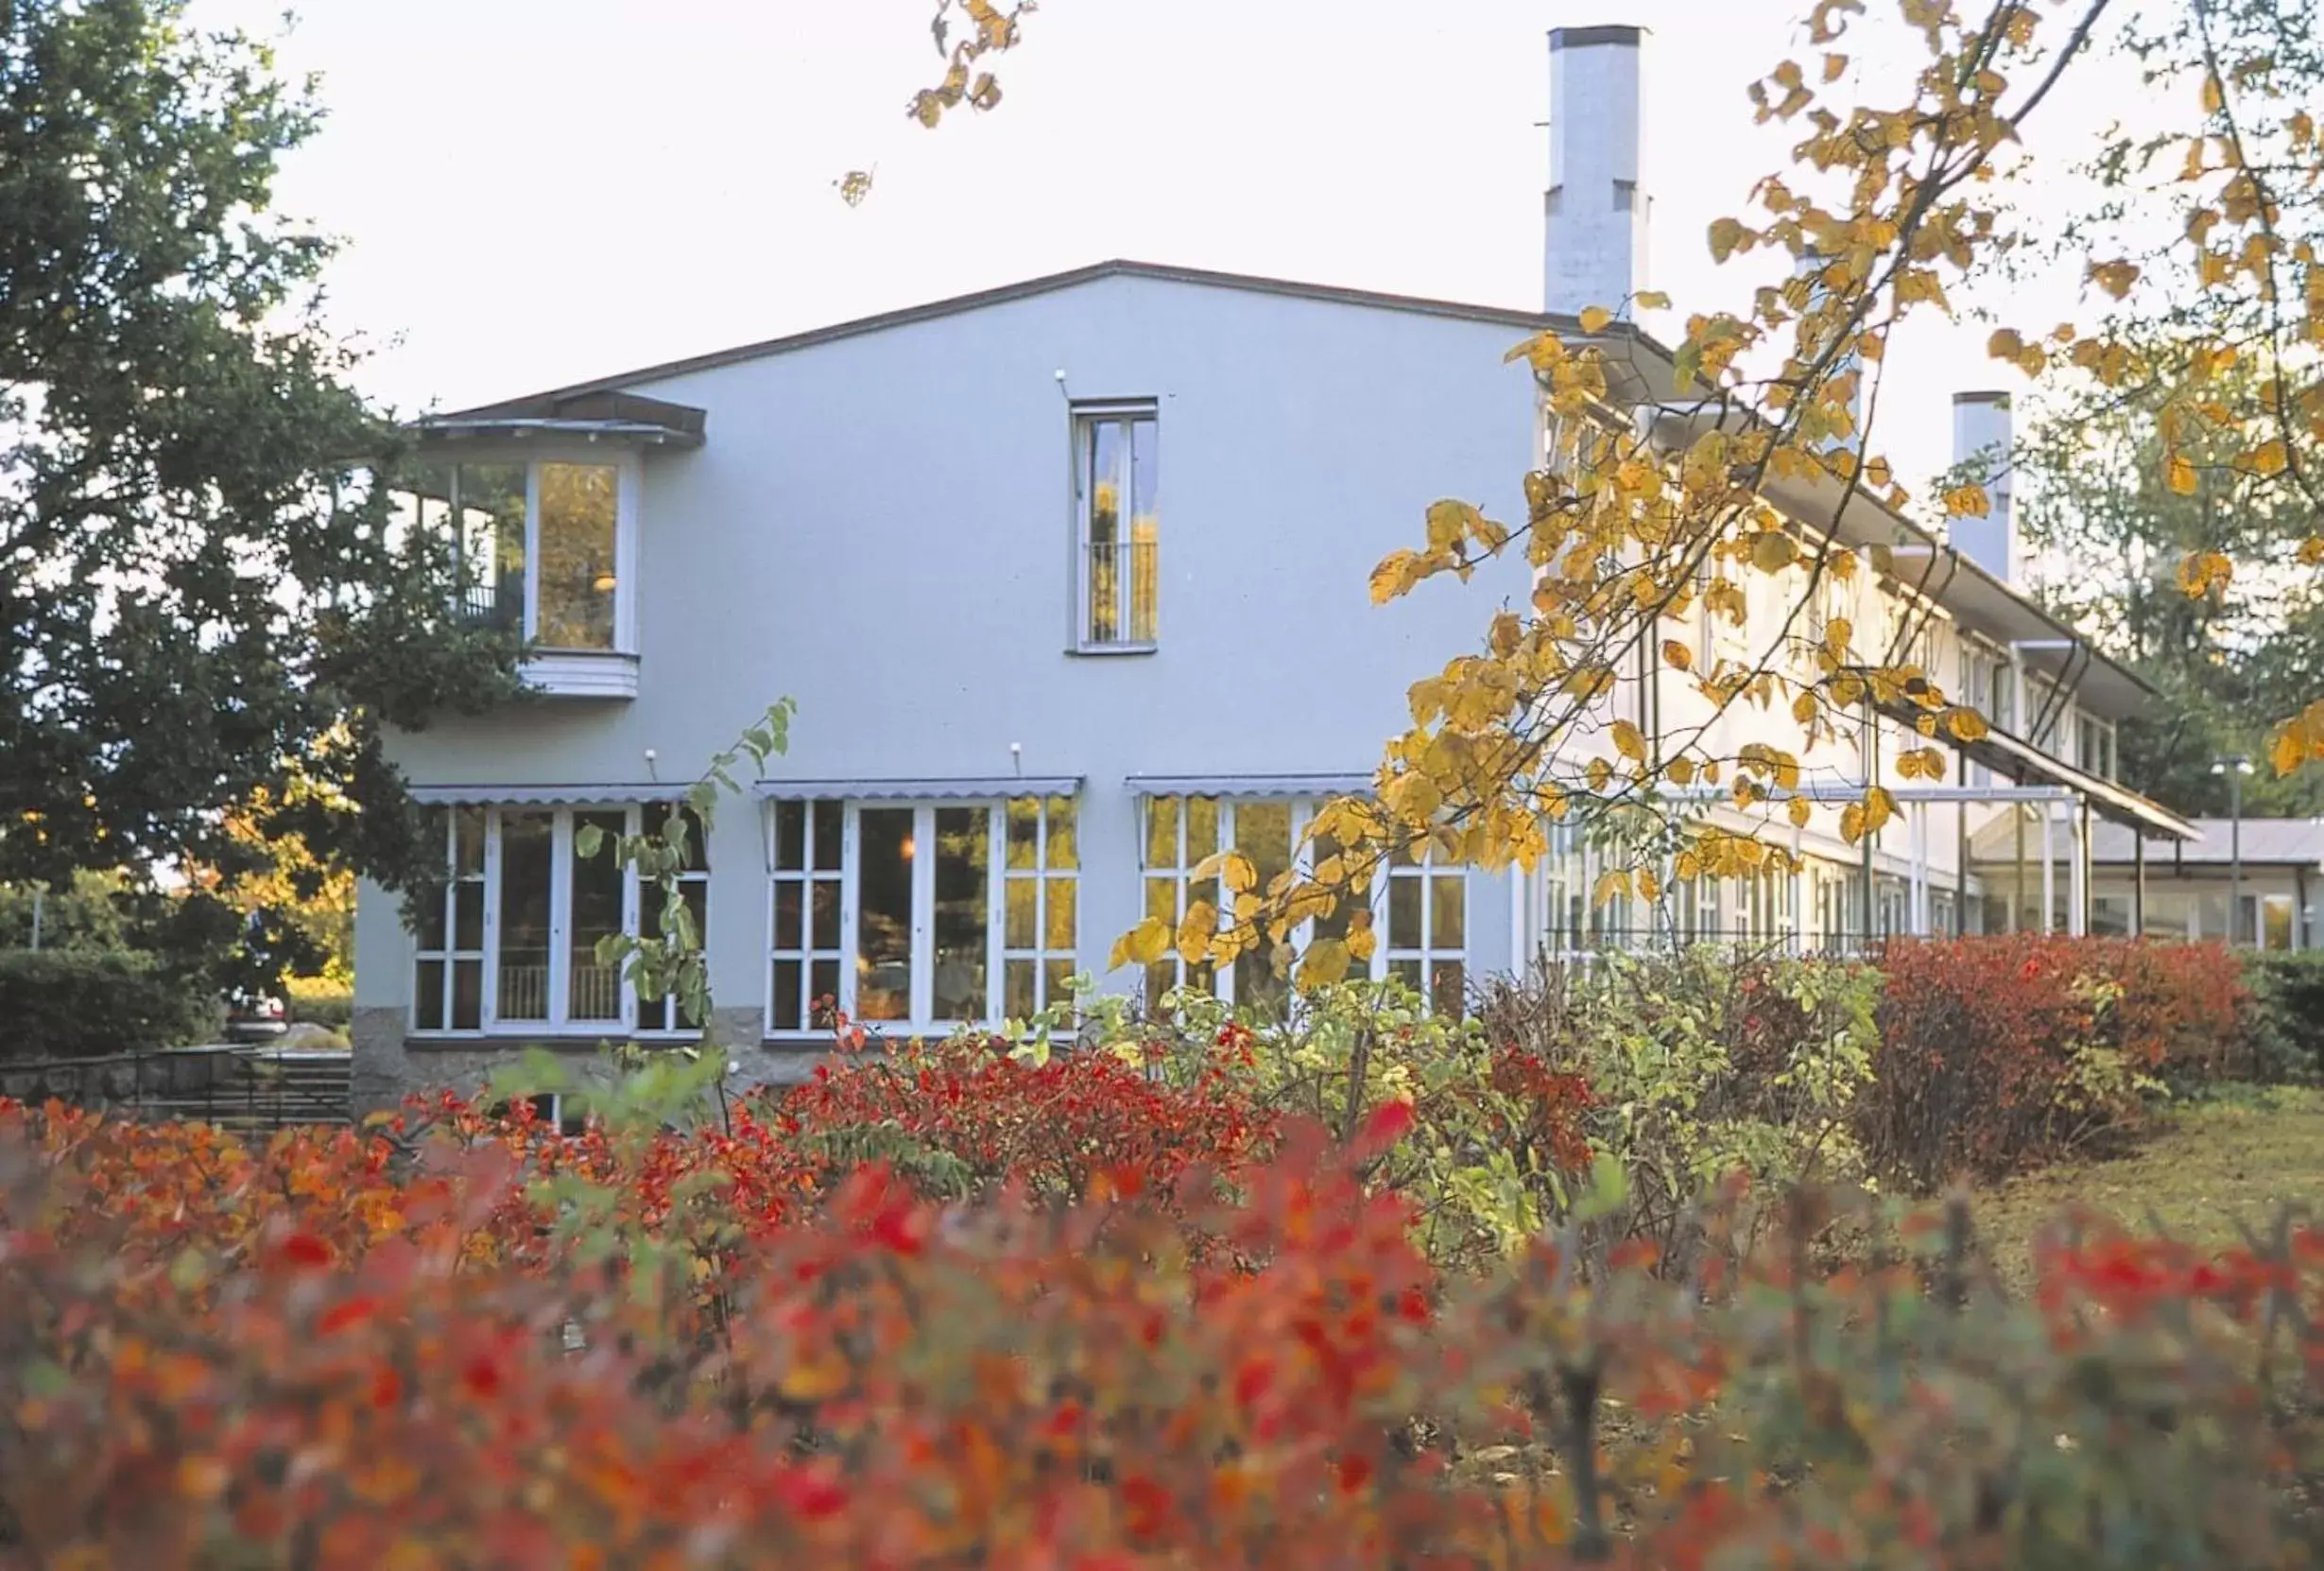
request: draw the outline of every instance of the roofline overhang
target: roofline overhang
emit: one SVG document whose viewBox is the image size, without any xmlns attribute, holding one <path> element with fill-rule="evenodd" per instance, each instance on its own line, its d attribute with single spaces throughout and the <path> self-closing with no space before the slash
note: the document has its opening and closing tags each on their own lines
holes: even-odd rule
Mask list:
<svg viewBox="0 0 2324 1571">
<path fill-rule="evenodd" d="M 2140 793 L 2064 763 L 2013 734 L 1989 726 L 1986 734 L 1975 741 L 1944 738 L 1958 753 L 2024 785 L 2030 778 L 2074 794 L 2108 820 L 2120 823 L 2145 837 L 2188 841 L 2201 838 L 2201 832 L 2191 822 Z M 1907 698 L 1886 702 L 1875 700 L 1875 707 L 1885 716 L 1916 728 L 1932 714 Z"/>
</svg>

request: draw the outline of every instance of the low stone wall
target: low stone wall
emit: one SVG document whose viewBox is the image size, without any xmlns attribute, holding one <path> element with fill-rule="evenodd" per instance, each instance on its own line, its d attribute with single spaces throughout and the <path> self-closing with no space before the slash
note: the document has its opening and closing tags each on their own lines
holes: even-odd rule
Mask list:
<svg viewBox="0 0 2324 1571">
<path fill-rule="evenodd" d="M 232 1048 L 221 1046 L 164 1050 L 87 1060 L 44 1060 L 13 1064 L 0 1060 L 0 1096 L 30 1104 L 54 1099 L 88 1108 L 128 1107 L 158 1100 L 193 1101 L 213 1091 L 222 1094 L 240 1085 L 240 1055 Z"/>
<path fill-rule="evenodd" d="M 602 1067 L 604 1044 L 594 1040 L 438 1040 L 409 1037 L 406 1013 L 402 1008 L 357 1008 L 352 1017 L 353 1109 L 357 1120 L 375 1111 L 393 1111 L 410 1095 L 450 1089 L 468 1095 L 482 1086 L 493 1070 L 519 1059 L 529 1047 L 543 1047 L 566 1061 L 577 1073 L 593 1077 Z M 714 1038 L 729 1044 L 730 1088 L 800 1084 L 829 1055 L 824 1048 L 768 1047 L 761 1043 L 762 1011 L 747 1007 L 714 1011 Z"/>
</svg>

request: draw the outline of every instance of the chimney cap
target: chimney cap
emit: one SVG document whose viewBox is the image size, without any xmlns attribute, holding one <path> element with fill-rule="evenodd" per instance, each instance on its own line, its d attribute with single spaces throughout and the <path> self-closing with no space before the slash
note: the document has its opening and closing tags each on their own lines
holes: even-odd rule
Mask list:
<svg viewBox="0 0 2324 1571">
<path fill-rule="evenodd" d="M 1549 39 L 1551 50 L 1611 45 L 1636 48 L 1640 46 L 1646 29 L 1643 26 L 1627 25 L 1602 25 L 1592 26 L 1562 27 L 1550 30 Z"/>
<path fill-rule="evenodd" d="M 1996 405 L 2005 409 L 2010 407 L 2011 394 L 2004 390 L 1974 390 L 1958 392 L 1954 395 L 1954 402 L 1956 406 L 1976 404 Z"/>
</svg>

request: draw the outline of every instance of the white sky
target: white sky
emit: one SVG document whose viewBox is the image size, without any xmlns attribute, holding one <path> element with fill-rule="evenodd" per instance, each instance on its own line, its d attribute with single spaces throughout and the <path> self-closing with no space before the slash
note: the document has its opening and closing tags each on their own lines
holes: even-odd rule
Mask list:
<svg viewBox="0 0 2324 1571">
<path fill-rule="evenodd" d="M 932 134 L 903 118 L 908 94 L 939 75 L 921 0 L 308 0 L 280 49 L 285 72 L 318 71 L 329 121 L 279 181 L 280 204 L 346 241 L 330 275 L 333 323 L 375 349 L 362 380 L 404 412 L 476 403 L 1117 256 L 1533 308 L 1539 304 L 1549 26 L 1623 21 L 1649 26 L 1644 181 L 1655 204 L 1651 281 L 1681 310 L 1741 305 L 1765 270 L 1712 267 L 1703 236 L 1712 218 L 1742 210 L 1752 181 L 1783 164 L 1787 134 L 1753 128 L 1745 85 L 1784 55 L 1806 56 L 1795 0 L 1045 0 L 1022 46 L 998 61 L 1007 100 L 991 115 L 959 113 Z M 1984 359 L 1985 325 L 1919 332 L 1895 349 L 1875 443 L 1914 485 L 1949 461 L 1951 394 L 2016 377 Z M 2037 146 L 2094 126 L 2110 95 L 2088 78 L 2043 107 Z M 194 22 L 279 33 L 282 0 L 195 0 Z M 2039 330 L 2074 310 L 2070 281 L 2012 299 L 2012 321 Z M 845 170 L 876 166 L 871 199 L 850 210 L 833 187 Z"/>
</svg>

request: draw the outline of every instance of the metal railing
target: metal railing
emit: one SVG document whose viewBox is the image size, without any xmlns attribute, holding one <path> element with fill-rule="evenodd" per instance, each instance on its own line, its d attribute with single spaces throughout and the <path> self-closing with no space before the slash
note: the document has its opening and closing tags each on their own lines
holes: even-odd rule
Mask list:
<svg viewBox="0 0 2324 1571">
<path fill-rule="evenodd" d="M 512 632 L 521 629 L 524 613 L 522 579 L 512 578 L 495 583 L 469 584 L 456 595 L 455 616 L 463 626 Z"/>
<path fill-rule="evenodd" d="M 622 975 L 620 967 L 576 963 L 568 971 L 566 1018 L 576 1022 L 615 1022 L 621 1018 Z M 533 964 L 502 964 L 497 973 L 497 1016 L 508 1021 L 544 1021 L 550 1018 L 548 1008 L 551 996 L 550 969 L 546 963 Z"/>
<path fill-rule="evenodd" d="M 1158 635 L 1158 541 L 1091 542 L 1086 547 L 1086 613 L 1083 641 L 1093 646 L 1155 643 Z"/>
<path fill-rule="evenodd" d="M 33 1102 L 51 1096 L 67 1104 L 145 1119 L 199 1121 L 254 1134 L 300 1125 L 344 1125 L 352 1119 L 352 1055 L 345 1049 L 297 1049 L 231 1044 L 137 1052 L 89 1059 L 42 1059 L 0 1063 L 0 1077 L 11 1093 Z"/>
</svg>

